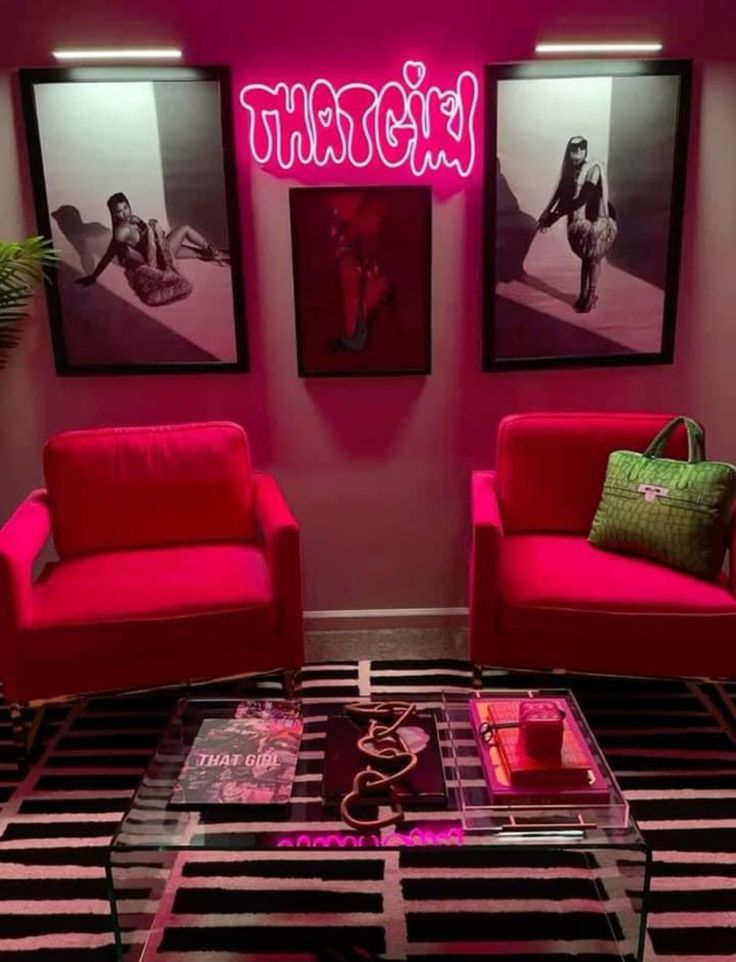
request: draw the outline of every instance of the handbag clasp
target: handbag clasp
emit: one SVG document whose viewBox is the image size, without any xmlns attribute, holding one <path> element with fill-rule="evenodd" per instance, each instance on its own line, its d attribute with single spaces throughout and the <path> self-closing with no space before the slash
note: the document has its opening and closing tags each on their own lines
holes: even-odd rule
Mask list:
<svg viewBox="0 0 736 962">
<path fill-rule="evenodd" d="M 648 484 L 640 484 L 637 489 L 637 491 L 644 494 L 644 500 L 648 502 L 655 502 L 658 497 L 667 496 L 669 489 L 664 487 Z"/>
</svg>

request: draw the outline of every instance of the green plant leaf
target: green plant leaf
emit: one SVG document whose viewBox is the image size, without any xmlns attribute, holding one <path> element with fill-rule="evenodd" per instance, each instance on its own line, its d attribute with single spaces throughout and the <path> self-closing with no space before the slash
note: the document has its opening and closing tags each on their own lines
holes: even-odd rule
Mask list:
<svg viewBox="0 0 736 962">
<path fill-rule="evenodd" d="M 0 241 L 0 369 L 7 361 L 10 350 L 17 345 L 22 332 L 20 324 L 27 313 L 28 302 L 32 296 L 34 286 L 47 276 L 45 272 L 56 264 L 60 253 L 54 249 L 51 241 L 40 236 L 34 236 L 20 242 Z"/>
</svg>

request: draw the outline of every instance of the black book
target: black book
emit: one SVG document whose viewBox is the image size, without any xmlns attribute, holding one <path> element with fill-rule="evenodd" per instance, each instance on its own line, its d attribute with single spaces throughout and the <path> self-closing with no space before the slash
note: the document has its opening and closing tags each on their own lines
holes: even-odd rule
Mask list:
<svg viewBox="0 0 736 962">
<path fill-rule="evenodd" d="M 399 730 L 407 746 L 418 755 L 418 762 L 415 768 L 394 784 L 398 800 L 407 808 L 444 807 L 447 803 L 447 791 L 435 716 L 430 710 L 415 712 Z M 340 800 L 351 791 L 355 774 L 367 765 L 379 767 L 357 748 L 357 740 L 367 732 L 367 725 L 359 723 L 348 715 L 335 715 L 327 721 L 323 786 L 325 804 L 339 805 Z M 370 796 L 380 803 L 389 796 L 387 792 Z M 386 773 L 390 772 L 390 763 L 380 762 L 380 770 Z M 375 747 L 382 747 L 379 741 Z"/>
</svg>

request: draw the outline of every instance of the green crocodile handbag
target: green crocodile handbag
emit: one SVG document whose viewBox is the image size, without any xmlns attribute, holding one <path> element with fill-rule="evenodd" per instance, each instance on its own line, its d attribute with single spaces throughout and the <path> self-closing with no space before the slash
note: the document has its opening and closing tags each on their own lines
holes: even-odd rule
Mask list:
<svg viewBox="0 0 736 962">
<path fill-rule="evenodd" d="M 668 423 L 655 437 L 644 452 L 615 451 L 610 454 L 600 503 L 592 523 L 589 540 L 593 545 L 613 551 L 639 555 L 706 579 L 715 579 L 719 574 L 726 550 L 736 492 L 736 467 L 727 463 L 704 460 L 704 436 L 701 426 L 691 418 L 677 417 Z M 688 438 L 688 461 L 683 461 L 660 457 L 669 437 L 680 424 L 684 424 Z"/>
</svg>

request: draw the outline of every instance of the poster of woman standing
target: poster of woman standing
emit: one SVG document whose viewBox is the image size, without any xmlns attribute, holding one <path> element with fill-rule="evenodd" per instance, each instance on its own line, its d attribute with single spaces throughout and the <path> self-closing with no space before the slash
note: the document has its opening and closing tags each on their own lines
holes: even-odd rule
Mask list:
<svg viewBox="0 0 736 962">
<path fill-rule="evenodd" d="M 673 355 L 687 135 L 690 63 L 681 61 L 557 62 L 487 67 L 486 82 L 486 161 L 484 369 L 672 362 Z"/>
</svg>

